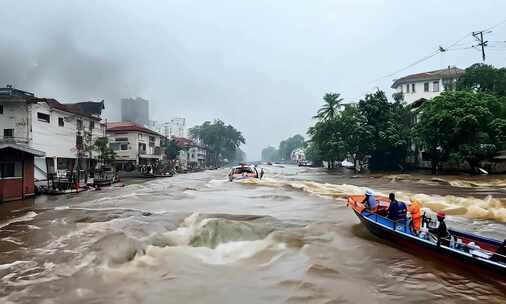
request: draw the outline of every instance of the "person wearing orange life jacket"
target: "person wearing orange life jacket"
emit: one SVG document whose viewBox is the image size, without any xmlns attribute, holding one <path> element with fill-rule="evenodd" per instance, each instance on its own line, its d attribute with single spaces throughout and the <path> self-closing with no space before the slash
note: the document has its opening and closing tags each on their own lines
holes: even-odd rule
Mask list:
<svg viewBox="0 0 506 304">
<path fill-rule="evenodd" d="M 419 233 L 421 226 L 421 221 L 420 212 L 421 204 L 415 199 L 411 199 L 410 205 L 408 207 L 408 212 L 410 212 L 411 216 L 411 227 L 415 233 Z"/>
</svg>

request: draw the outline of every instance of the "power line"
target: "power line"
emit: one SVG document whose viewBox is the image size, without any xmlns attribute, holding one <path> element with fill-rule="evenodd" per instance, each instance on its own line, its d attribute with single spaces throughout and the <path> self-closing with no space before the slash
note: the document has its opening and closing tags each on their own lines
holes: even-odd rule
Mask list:
<svg viewBox="0 0 506 304">
<path fill-rule="evenodd" d="M 419 59 L 414 62 L 391 73 L 387 75 L 382 76 L 369 82 L 369 84 L 376 82 L 385 78 L 391 77 L 398 73 L 410 68 L 425 61 L 430 59 L 435 56 L 441 53 L 449 51 L 475 49 L 478 51 L 480 51 L 476 48 L 481 47 L 482 58 L 485 62 L 485 47 L 489 46 L 488 43 L 490 41 L 484 41 L 483 33 L 490 33 L 492 29 L 496 28 L 506 23 L 506 18 L 500 22 L 484 30 L 475 32 L 468 32 L 462 36 L 454 42 L 446 46 L 439 46 L 437 50 L 434 51 L 428 55 Z M 474 45 L 459 47 L 455 47 L 458 46 L 464 45 L 466 44 L 461 42 L 471 37 L 473 37 L 478 41 L 478 45 Z M 493 41 L 496 42 L 506 42 L 506 41 Z"/>
<path fill-rule="evenodd" d="M 506 23 L 506 19 L 503 20 L 495 25 L 484 30 L 484 32 L 487 32 L 502 25 Z"/>
</svg>

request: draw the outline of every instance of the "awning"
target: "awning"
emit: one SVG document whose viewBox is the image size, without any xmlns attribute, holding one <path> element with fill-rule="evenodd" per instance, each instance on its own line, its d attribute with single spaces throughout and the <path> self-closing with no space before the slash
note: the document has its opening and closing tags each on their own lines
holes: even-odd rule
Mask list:
<svg viewBox="0 0 506 304">
<path fill-rule="evenodd" d="M 13 143 L 0 143 L 0 151 L 8 148 L 16 150 L 25 152 L 26 153 L 31 154 L 38 157 L 43 157 L 47 154 L 45 152 L 35 149 L 25 145 Z"/>
</svg>

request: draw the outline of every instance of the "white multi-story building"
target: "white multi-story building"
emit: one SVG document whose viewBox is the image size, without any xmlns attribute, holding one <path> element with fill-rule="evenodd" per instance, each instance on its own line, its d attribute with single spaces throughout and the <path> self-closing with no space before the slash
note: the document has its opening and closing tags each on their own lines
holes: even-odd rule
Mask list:
<svg viewBox="0 0 506 304">
<path fill-rule="evenodd" d="M 297 148 L 291 152 L 291 156 L 290 156 L 292 161 L 297 161 L 295 162 L 304 161 L 305 159 L 305 154 L 304 149 L 300 148 Z"/>
<path fill-rule="evenodd" d="M 162 159 L 161 142 L 162 135 L 138 124 L 133 122 L 114 122 L 107 124 L 107 135 L 112 149 L 116 155 L 116 162 L 125 165 L 144 165 L 153 163 Z"/>
<path fill-rule="evenodd" d="M 150 128 L 164 136 L 168 138 L 178 137 L 181 138 L 186 138 L 186 122 L 185 118 L 176 117 L 167 122 L 162 123 L 154 122 L 151 125 L 153 126 Z"/>
<path fill-rule="evenodd" d="M 32 148 L 45 152 L 45 157 L 35 157 L 34 161 L 35 165 L 34 176 L 36 180 L 44 180 L 48 178 L 48 174 L 53 174 L 57 177 L 64 176 L 70 171 L 81 170 L 87 170 L 94 167 L 96 163 L 97 153 L 92 150 L 92 145 L 97 138 L 105 136 L 105 124 L 101 123 L 100 113 L 103 108 L 103 102 L 95 103 L 87 101 L 88 105 L 99 104 L 100 111 L 82 112 L 81 103 L 75 104 L 63 104 L 54 99 L 39 98 L 30 93 L 7 86 L 0 89 L 0 135 L 0 139 L 5 142 L 12 142 L 24 144 Z"/>
<path fill-rule="evenodd" d="M 458 78 L 464 71 L 464 70 L 454 67 L 449 66 L 449 68 L 432 71 L 408 75 L 395 80 L 391 87 L 398 93 L 402 93 L 406 103 L 409 104 L 422 100 L 429 100 L 440 94 L 443 90 L 451 90 L 455 88 L 455 84 Z"/>
</svg>

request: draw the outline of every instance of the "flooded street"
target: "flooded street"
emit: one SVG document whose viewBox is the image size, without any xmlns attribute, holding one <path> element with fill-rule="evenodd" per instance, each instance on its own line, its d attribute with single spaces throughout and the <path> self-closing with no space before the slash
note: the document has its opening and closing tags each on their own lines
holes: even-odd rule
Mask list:
<svg viewBox="0 0 506 304">
<path fill-rule="evenodd" d="M 361 194 L 367 187 L 384 194 L 394 190 L 402 201 L 416 196 L 426 207 L 445 210 L 448 215 L 448 225 L 503 240 L 506 236 L 506 179 L 502 176 L 480 177 L 441 177 L 379 174 L 359 176 L 342 172 L 328 173 L 325 169 L 266 166 L 265 179 L 229 183 L 224 169 L 151 180 L 129 182 L 125 187 L 111 187 L 75 195 L 38 197 L 34 201 L 16 202 L 1 205 L 0 236 L 0 303 L 334 303 L 416 303 L 420 302 L 461 303 L 480 301 L 484 303 L 504 303 L 506 298 L 506 282 L 500 282 L 403 251 L 369 233 L 345 204 L 345 195 Z"/>
</svg>

